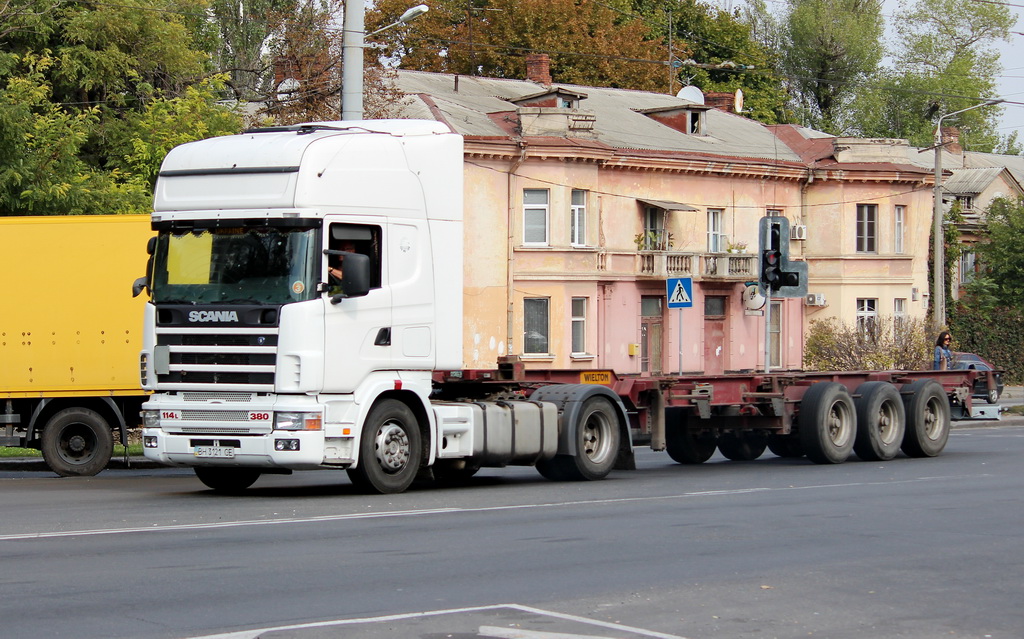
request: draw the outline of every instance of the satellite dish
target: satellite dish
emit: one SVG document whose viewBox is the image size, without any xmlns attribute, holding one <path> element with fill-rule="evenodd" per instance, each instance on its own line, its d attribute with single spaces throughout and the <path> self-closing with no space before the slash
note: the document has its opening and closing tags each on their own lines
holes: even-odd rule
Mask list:
<svg viewBox="0 0 1024 639">
<path fill-rule="evenodd" d="M 692 103 L 701 105 L 705 104 L 705 100 L 703 92 L 697 87 L 692 85 L 689 85 L 682 88 L 676 95 L 676 97 L 688 101 Z"/>
<path fill-rule="evenodd" d="M 735 94 L 734 101 L 734 113 L 741 113 L 743 109 L 744 102 L 744 98 L 743 94 L 742 89 L 737 89 Z"/>
<path fill-rule="evenodd" d="M 743 292 L 743 300 L 744 308 L 748 310 L 757 310 L 764 307 L 766 300 L 765 296 L 760 291 L 758 285 L 748 285 Z"/>
<path fill-rule="evenodd" d="M 277 87 L 277 99 L 280 101 L 286 101 L 293 98 L 293 94 L 297 93 L 300 90 L 301 86 L 300 82 L 294 78 L 285 78 Z"/>
</svg>

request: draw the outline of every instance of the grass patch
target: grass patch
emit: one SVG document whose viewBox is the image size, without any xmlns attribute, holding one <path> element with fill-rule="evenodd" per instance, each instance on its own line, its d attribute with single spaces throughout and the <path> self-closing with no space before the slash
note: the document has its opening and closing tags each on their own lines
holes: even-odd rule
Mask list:
<svg viewBox="0 0 1024 639">
<path fill-rule="evenodd" d="M 1013 406 L 1005 407 L 1003 411 L 1005 413 L 1017 415 L 1024 415 L 1024 405 L 1015 405 Z"/>
<path fill-rule="evenodd" d="M 6 447 L 0 447 L 0 458 L 42 457 L 42 453 L 38 450 L 30 448 Z M 137 444 L 133 443 L 128 445 L 128 454 L 131 456 L 140 456 L 144 453 L 141 443 Z M 116 458 L 124 456 L 124 446 L 118 444 L 114 444 L 112 457 Z"/>
</svg>

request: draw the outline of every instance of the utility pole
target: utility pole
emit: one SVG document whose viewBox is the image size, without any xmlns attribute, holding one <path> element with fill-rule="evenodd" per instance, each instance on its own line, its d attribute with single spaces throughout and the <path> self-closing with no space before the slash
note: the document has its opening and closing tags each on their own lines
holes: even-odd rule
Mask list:
<svg viewBox="0 0 1024 639">
<path fill-rule="evenodd" d="M 942 122 L 945 118 L 985 106 L 991 106 L 1003 103 L 1002 99 L 991 100 L 963 109 L 942 115 L 938 119 L 934 134 L 934 180 L 933 203 L 933 282 L 934 288 L 932 292 L 933 320 L 936 329 L 940 329 L 946 326 L 945 274 L 946 275 L 944 248 L 943 215 L 942 200 L 942 149 L 944 145 L 941 132 Z"/>
<path fill-rule="evenodd" d="M 365 34 L 365 0 L 345 0 L 344 6 L 342 59 L 341 120 L 361 120 L 363 116 L 363 51 L 366 37 L 378 34 L 383 31 L 409 22 L 429 11 L 428 5 L 422 4 L 413 7 L 404 12 L 398 20 L 369 34 Z"/>
</svg>

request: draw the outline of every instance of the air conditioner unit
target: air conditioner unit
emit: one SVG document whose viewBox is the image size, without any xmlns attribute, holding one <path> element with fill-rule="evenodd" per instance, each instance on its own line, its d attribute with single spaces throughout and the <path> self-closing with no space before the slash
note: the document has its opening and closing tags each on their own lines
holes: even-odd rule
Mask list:
<svg viewBox="0 0 1024 639">
<path fill-rule="evenodd" d="M 792 240 L 807 240 L 807 225 L 792 225 L 790 228 Z"/>
<path fill-rule="evenodd" d="M 811 293 L 806 295 L 806 304 L 809 306 L 826 306 L 826 302 L 825 295 L 821 293 Z"/>
</svg>

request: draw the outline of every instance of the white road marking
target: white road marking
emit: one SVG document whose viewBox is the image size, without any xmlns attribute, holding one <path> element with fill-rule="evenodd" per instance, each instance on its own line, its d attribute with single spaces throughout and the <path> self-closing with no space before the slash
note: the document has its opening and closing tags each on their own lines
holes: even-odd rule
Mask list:
<svg viewBox="0 0 1024 639">
<path fill-rule="evenodd" d="M 482 512 L 556 508 L 619 503 L 682 500 L 702 497 L 739 495 L 763 492 L 781 492 L 799 490 L 822 490 L 875 485 L 888 486 L 934 481 L 974 479 L 992 476 L 989 474 L 924 477 L 904 480 L 810 485 L 806 486 L 761 487 L 689 492 L 671 495 L 630 497 L 567 501 L 536 504 L 516 504 L 480 507 L 408 510 L 373 513 L 360 513 L 260 520 L 245 520 L 209 523 L 179 524 L 85 530 L 40 532 L 0 535 L 0 541 L 16 541 L 106 535 L 221 529 L 254 526 L 319 523 L 333 521 L 473 513 Z"/>
<path fill-rule="evenodd" d="M 195 636 L 189 639 L 257 639 L 264 633 L 282 631 L 347 626 L 370 623 L 389 622 L 447 615 L 495 611 L 507 609 L 600 627 L 622 632 L 627 632 L 654 639 L 686 639 L 685 637 L 609 622 L 601 621 L 564 613 L 555 612 L 518 604 L 499 604 L 482 606 L 419 612 L 362 618 L 333 620 L 254 629 L 229 633 Z M 492 626 L 480 626 L 479 631 L 481 637 L 497 637 L 503 639 L 609 639 L 604 637 L 589 637 L 585 635 L 564 634 L 560 633 L 519 631 L 519 634 L 482 634 L 486 632 L 511 630 Z"/>
</svg>

